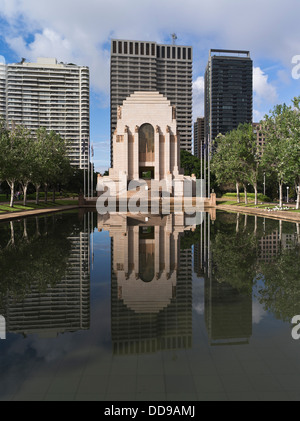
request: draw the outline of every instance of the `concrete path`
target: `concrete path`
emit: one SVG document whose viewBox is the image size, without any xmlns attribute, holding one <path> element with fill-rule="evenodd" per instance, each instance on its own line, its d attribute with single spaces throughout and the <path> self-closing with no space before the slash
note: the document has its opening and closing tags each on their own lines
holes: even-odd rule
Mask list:
<svg viewBox="0 0 300 421">
<path fill-rule="evenodd" d="M 50 213 L 55 213 L 74 209 L 78 209 L 80 207 L 77 205 L 74 205 L 70 206 L 61 206 L 53 208 L 38 209 L 25 211 L 15 212 L 10 213 L 0 214 L 0 222 L 3 221 L 7 220 L 18 219 L 33 216 L 37 216 Z"/>
<path fill-rule="evenodd" d="M 279 220 L 284 220 L 286 221 L 300 223 L 300 212 L 282 211 L 269 211 L 265 209 L 254 208 L 250 208 L 241 206 L 229 205 L 217 205 L 217 210 L 223 210 L 229 212 L 231 211 L 235 213 L 239 213 L 252 215 L 256 215 L 262 217 Z"/>
</svg>

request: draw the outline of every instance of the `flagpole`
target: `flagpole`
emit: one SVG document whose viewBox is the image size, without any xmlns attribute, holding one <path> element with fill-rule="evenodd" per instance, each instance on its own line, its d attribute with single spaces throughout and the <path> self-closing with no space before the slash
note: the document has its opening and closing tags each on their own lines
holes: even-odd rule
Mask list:
<svg viewBox="0 0 300 421">
<path fill-rule="evenodd" d="M 94 166 L 93 162 L 94 154 L 94 148 L 92 144 L 91 153 L 91 195 L 92 199 L 94 196 L 94 187 L 93 183 L 94 175 Z"/>
<path fill-rule="evenodd" d="M 88 177 L 87 184 L 88 200 L 90 197 L 90 142 L 88 138 L 88 160 L 87 177 Z"/>
<path fill-rule="evenodd" d="M 85 138 L 83 141 L 82 151 L 83 159 L 84 165 L 83 163 L 84 179 L 84 199 L 86 196 L 86 181 L 85 164 Z"/>
</svg>

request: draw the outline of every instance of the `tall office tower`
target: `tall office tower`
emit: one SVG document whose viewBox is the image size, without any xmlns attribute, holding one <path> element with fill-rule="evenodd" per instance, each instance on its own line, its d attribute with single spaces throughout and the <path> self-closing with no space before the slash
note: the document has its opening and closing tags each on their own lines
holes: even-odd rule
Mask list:
<svg viewBox="0 0 300 421">
<path fill-rule="evenodd" d="M 6 66 L 7 65 L 0 63 L 0 119 L 3 118 L 5 119 L 6 115 Z"/>
<path fill-rule="evenodd" d="M 59 63 L 53 58 L 39 58 L 36 63 L 26 63 L 24 59 L 19 63 L 6 65 L 6 119 L 9 125 L 13 123 L 23 125 L 34 132 L 38 127 L 44 127 L 48 130 L 53 130 L 61 135 L 68 143 L 68 153 L 72 165 L 78 168 L 87 168 L 89 160 L 89 139 L 90 129 L 89 106 L 89 68 L 70 64 Z"/>
<path fill-rule="evenodd" d="M 131 41 L 125 40 L 112 40 L 111 47 L 111 146 L 114 131 L 117 125 L 117 112 L 118 106 L 122 106 L 124 100 L 136 91 L 157 91 L 162 94 L 170 101 L 172 106 L 176 106 L 178 131 L 180 135 L 180 148 L 192 152 L 192 47 L 172 45 L 161 45 L 154 42 Z M 111 147 L 111 163 L 112 161 L 112 145 Z"/>
<path fill-rule="evenodd" d="M 194 122 L 194 154 L 197 158 L 202 159 L 203 157 L 204 146 L 205 136 L 205 119 L 206 118 L 202 117 L 201 118 L 197 118 L 196 122 Z"/>
<path fill-rule="evenodd" d="M 209 58 L 205 74 L 205 108 L 206 130 L 206 135 L 212 143 L 219 133 L 223 134 L 236 128 L 241 123 L 252 123 L 253 77 L 253 65 L 249 51 L 229 50 L 218 50 L 212 49 L 209 54 Z"/>
</svg>

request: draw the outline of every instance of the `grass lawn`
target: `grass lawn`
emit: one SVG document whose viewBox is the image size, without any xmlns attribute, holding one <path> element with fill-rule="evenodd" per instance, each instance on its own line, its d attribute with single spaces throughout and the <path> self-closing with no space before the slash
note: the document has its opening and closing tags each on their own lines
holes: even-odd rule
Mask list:
<svg viewBox="0 0 300 421">
<path fill-rule="evenodd" d="M 78 205 L 78 200 L 71 200 L 65 199 L 67 200 L 56 200 L 56 202 L 55 203 L 51 202 L 46 203 L 42 202 L 38 205 L 34 203 L 30 203 L 26 206 L 20 205 L 17 203 L 15 203 L 13 208 L 12 208 L 8 205 L 0 205 L 0 213 L 9 212 L 16 212 L 33 210 L 38 209 L 42 209 L 53 208 L 61 206 L 70 206 L 74 205 L 74 206 Z"/>
</svg>

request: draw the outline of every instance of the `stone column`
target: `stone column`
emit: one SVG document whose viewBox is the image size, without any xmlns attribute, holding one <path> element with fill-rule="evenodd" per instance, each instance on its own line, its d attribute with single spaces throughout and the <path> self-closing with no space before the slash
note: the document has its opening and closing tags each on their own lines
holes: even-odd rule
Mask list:
<svg viewBox="0 0 300 421">
<path fill-rule="evenodd" d="M 134 257 L 134 268 L 135 276 L 138 277 L 139 277 L 139 226 L 135 226 L 133 230 L 133 234 L 134 238 L 133 239 Z"/>
<path fill-rule="evenodd" d="M 159 126 L 156 126 L 155 133 L 155 164 L 154 162 L 155 168 L 155 180 L 159 181 L 160 179 L 160 164 L 159 166 L 160 160 L 160 145 L 159 138 L 160 134 L 159 133 L 160 131 Z"/>
<path fill-rule="evenodd" d="M 133 176 L 135 180 L 138 180 L 139 178 L 139 132 L 139 128 L 137 125 L 135 128 L 134 138 L 133 155 Z"/>
<path fill-rule="evenodd" d="M 129 230 L 126 234 L 126 232 L 123 233 L 123 241 L 124 259 L 124 271 L 126 275 L 128 275 L 129 269 L 128 261 L 129 259 L 129 240 L 130 242 L 129 234 Z"/>
<path fill-rule="evenodd" d="M 160 226 L 155 226 L 155 274 L 157 278 L 158 279 L 160 271 Z"/>
<path fill-rule="evenodd" d="M 167 175 L 170 171 L 170 127 L 168 126 L 166 127 L 165 142 L 165 172 L 164 177 L 165 179 Z"/>
<path fill-rule="evenodd" d="M 129 142 L 128 135 L 128 126 L 125 126 L 124 135 L 124 168 L 126 172 L 127 177 L 128 177 L 129 171 L 129 165 L 128 156 L 129 158 L 128 151 L 128 140 Z"/>
</svg>

